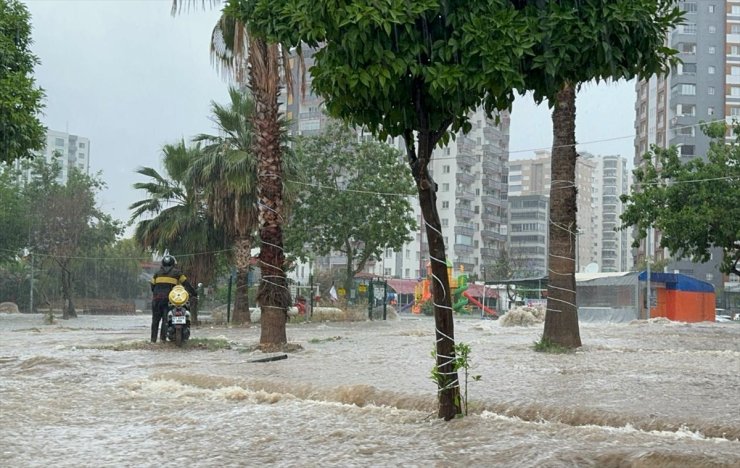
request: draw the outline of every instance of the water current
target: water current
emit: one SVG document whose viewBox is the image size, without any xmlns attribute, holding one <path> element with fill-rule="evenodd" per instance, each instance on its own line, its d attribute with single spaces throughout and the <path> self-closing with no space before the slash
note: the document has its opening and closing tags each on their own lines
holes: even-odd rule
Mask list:
<svg viewBox="0 0 740 468">
<path fill-rule="evenodd" d="M 259 343 L 259 326 L 234 328 L 204 326 L 193 330 L 193 338 L 224 338 L 232 342 L 232 350 L 179 349 L 170 344 L 147 345 L 149 316 L 86 316 L 46 326 L 40 315 L 0 314 L 0 467 L 192 466 L 196 467 L 253 466 L 556 467 L 740 467 L 740 325 L 733 323 L 680 324 L 660 320 L 627 324 L 581 324 L 582 348 L 575 353 L 560 355 L 533 352 L 532 345 L 542 334 L 542 327 L 503 327 L 496 321 L 460 319 L 455 322 L 456 340 L 471 345 L 471 374 L 481 375 L 480 381 L 468 380 L 469 416 L 447 422 L 436 419 L 436 388 L 430 377 L 435 324 L 429 317 L 347 323 L 289 323 L 288 340 L 303 347 L 283 360 L 259 363 L 249 362 L 264 355 L 244 349 Z"/>
</svg>

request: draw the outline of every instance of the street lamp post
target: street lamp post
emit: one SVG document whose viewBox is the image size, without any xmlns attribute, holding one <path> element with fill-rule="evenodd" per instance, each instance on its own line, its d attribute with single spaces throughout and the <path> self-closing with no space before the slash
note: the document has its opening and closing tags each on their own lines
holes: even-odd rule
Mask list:
<svg viewBox="0 0 740 468">
<path fill-rule="evenodd" d="M 486 270 L 484 265 L 482 265 L 481 268 L 481 272 L 483 279 L 483 298 L 482 296 L 483 302 L 482 300 L 483 307 L 486 307 Z M 485 317 L 485 311 L 482 307 L 481 310 L 481 318 Z"/>
</svg>

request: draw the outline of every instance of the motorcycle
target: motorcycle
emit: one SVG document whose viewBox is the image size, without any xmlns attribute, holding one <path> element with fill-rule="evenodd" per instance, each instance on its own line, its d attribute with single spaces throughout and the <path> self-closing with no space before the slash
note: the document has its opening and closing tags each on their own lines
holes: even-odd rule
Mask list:
<svg viewBox="0 0 740 468">
<path fill-rule="evenodd" d="M 189 339 L 190 335 L 191 315 L 189 309 L 189 302 L 190 296 L 186 289 L 180 285 L 173 287 L 168 296 L 169 306 L 167 317 L 167 340 L 175 342 L 177 346 L 181 347 L 183 343 Z"/>
</svg>

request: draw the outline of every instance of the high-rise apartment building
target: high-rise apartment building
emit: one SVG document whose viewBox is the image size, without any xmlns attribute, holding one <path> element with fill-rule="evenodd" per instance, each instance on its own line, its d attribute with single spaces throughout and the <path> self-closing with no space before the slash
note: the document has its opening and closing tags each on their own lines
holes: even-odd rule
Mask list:
<svg viewBox="0 0 740 468">
<path fill-rule="evenodd" d="M 509 229 L 508 233 L 509 247 L 509 260 L 512 274 L 515 278 L 532 277 L 540 277 L 548 275 L 548 230 L 549 208 L 549 196 L 542 194 L 509 196 Z"/>
<path fill-rule="evenodd" d="M 599 240 L 598 233 L 599 216 L 595 194 L 594 174 L 597 164 L 593 159 L 581 157 L 577 159 L 576 172 L 577 204 L 578 210 L 576 218 L 576 241 L 574 247 L 576 251 L 576 270 L 581 271 L 592 263 L 598 263 Z M 518 197 L 525 197 L 535 195 L 549 197 L 551 182 L 551 152 L 546 150 L 535 151 L 535 157 L 511 161 L 509 168 L 509 198 L 510 202 Z M 511 243 L 511 253 L 518 256 L 521 249 L 516 245 L 516 239 L 529 229 L 540 229 L 539 221 L 534 218 L 526 218 L 527 213 L 540 217 L 540 212 L 523 210 L 510 218 L 509 239 Z M 543 242 L 536 246 L 527 244 L 526 249 L 530 251 L 537 247 L 537 250 L 546 249 L 547 243 Z M 511 202 L 509 208 L 513 212 L 515 207 Z M 545 229 L 545 238 L 548 230 Z"/>
<path fill-rule="evenodd" d="M 740 0 L 698 0 L 676 2 L 685 13 L 685 22 L 669 33 L 668 44 L 679 52 L 681 63 L 672 68 L 668 76 L 652 78 L 636 83 L 635 154 L 635 165 L 641 164 L 642 158 L 651 145 L 663 147 L 676 146 L 683 161 L 705 156 L 709 147 L 709 139 L 700 132 L 699 122 L 740 119 Z M 722 287 L 722 278 L 717 267 L 722 258 L 719 249 L 708 264 L 697 264 L 684 260 L 673 259 L 666 269 L 671 272 L 677 271 L 713 283 L 717 287 Z M 634 253 L 636 262 L 645 259 L 645 243 Z M 658 250 L 651 253 L 652 258 L 661 261 L 668 253 Z M 656 231 L 651 246 L 657 246 L 660 240 L 660 233 Z"/>
<path fill-rule="evenodd" d="M 599 266 L 599 271 L 608 272 L 617 272 L 628 271 L 632 268 L 631 235 L 631 229 L 620 230 L 621 222 L 620 217 L 624 210 L 624 206 L 620 199 L 621 195 L 629 193 L 631 175 L 628 170 L 626 158 L 616 155 L 595 156 L 584 152 L 580 158 L 593 164 L 593 176 L 592 219 L 594 220 L 593 247 L 590 260 Z"/>
<path fill-rule="evenodd" d="M 58 180 L 61 183 L 66 183 L 70 171 L 74 168 L 85 174 L 89 174 L 90 142 L 88 138 L 82 137 L 64 132 L 52 130 L 47 130 L 46 139 L 46 144 L 45 149 L 37 153 L 37 157 L 43 157 L 47 162 L 51 162 L 53 158 L 58 157 L 61 162 L 61 170 Z M 15 167 L 22 170 L 22 178 L 27 181 L 33 175 L 26 162 L 18 160 Z"/>
</svg>

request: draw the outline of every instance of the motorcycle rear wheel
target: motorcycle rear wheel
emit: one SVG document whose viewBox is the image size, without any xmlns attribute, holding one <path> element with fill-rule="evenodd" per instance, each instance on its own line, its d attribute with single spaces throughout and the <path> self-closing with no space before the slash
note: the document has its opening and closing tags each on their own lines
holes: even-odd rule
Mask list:
<svg viewBox="0 0 740 468">
<path fill-rule="evenodd" d="M 175 340 L 176 344 L 178 347 L 182 347 L 183 343 L 183 331 L 182 327 L 176 327 L 175 332 Z"/>
</svg>

